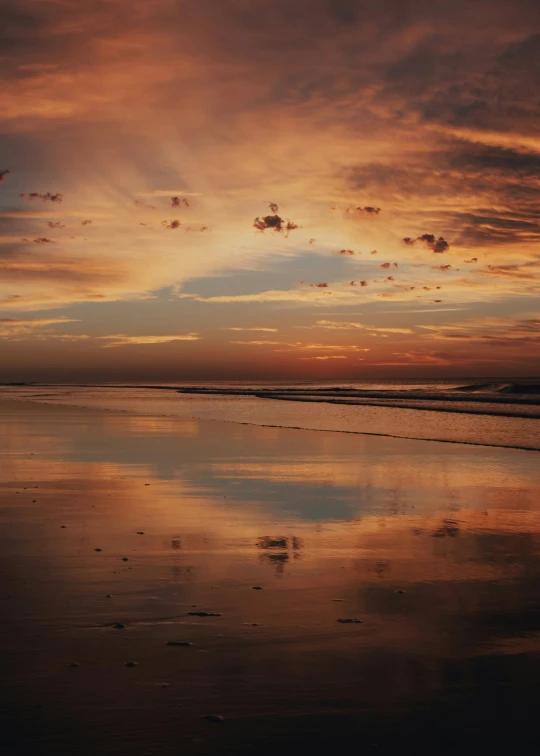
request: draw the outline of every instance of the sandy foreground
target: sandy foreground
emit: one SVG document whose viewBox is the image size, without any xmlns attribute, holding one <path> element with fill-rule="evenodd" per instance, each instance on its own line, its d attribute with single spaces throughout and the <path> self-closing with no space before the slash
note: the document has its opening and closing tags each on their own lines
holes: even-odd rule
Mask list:
<svg viewBox="0 0 540 756">
<path fill-rule="evenodd" d="M 1 659 L 4 681 L 0 719 L 1 754 L 294 754 L 339 749 L 359 753 L 475 754 L 524 745 L 538 733 L 536 705 L 540 691 L 540 457 L 536 452 L 253 426 L 6 401 L 0 401 L 0 555 Z"/>
</svg>

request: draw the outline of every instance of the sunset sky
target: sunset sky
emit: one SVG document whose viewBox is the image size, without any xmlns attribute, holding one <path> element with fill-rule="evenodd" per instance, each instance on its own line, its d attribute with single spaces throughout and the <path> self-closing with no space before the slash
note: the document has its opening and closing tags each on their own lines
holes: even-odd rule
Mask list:
<svg viewBox="0 0 540 756">
<path fill-rule="evenodd" d="M 540 375 L 540 2 L 527 0 L 89 0 L 4 0 L 0 14 L 2 89 L 0 109 L 0 381 L 62 380 L 335 379 Z"/>
</svg>

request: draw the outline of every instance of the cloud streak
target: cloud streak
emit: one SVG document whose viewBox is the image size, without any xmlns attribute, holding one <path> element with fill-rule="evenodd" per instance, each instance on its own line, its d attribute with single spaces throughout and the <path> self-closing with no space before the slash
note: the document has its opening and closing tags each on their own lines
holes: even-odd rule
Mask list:
<svg viewBox="0 0 540 756">
<path fill-rule="evenodd" d="M 36 192 L 32 192 L 28 193 L 21 193 L 20 197 L 27 200 L 41 200 L 42 202 L 61 203 L 63 199 L 62 194 L 58 193 L 53 194 L 49 192 L 43 194 Z"/>
<path fill-rule="evenodd" d="M 161 344 L 184 341 L 197 341 L 201 337 L 195 333 L 187 334 L 161 335 L 137 335 L 117 334 L 98 337 L 105 342 L 101 345 L 105 348 L 113 348 L 125 346 L 142 345 L 150 345 Z"/>
</svg>

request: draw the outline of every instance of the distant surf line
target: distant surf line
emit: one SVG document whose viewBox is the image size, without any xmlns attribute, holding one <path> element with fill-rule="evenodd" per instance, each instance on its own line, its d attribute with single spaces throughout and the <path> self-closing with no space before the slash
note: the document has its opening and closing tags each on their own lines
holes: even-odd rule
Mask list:
<svg viewBox="0 0 540 756">
<path fill-rule="evenodd" d="M 322 403 L 346 406 L 370 406 L 403 409 L 409 409 L 419 411 L 441 412 L 498 417 L 512 417 L 526 419 L 540 419 L 540 408 L 535 412 L 538 414 L 526 414 L 522 412 L 516 412 L 479 409 L 472 409 L 459 407 L 451 407 L 421 406 L 410 403 L 405 403 L 400 400 L 394 401 L 390 398 L 385 402 L 377 402 L 366 398 L 365 401 L 312 397 L 291 397 L 284 395 L 265 395 L 255 394 L 257 398 L 270 399 L 284 401 L 292 401 L 310 403 Z M 446 401 L 442 399 L 435 400 L 419 399 L 418 401 Z"/>
</svg>

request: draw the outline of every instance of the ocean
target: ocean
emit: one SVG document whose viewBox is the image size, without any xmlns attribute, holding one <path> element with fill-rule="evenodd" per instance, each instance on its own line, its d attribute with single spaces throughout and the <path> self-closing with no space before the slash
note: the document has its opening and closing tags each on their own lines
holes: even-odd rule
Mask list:
<svg viewBox="0 0 540 756">
<path fill-rule="evenodd" d="M 540 379 L 511 379 L 497 380 L 481 378 L 475 380 L 426 382 L 418 381 L 367 381 L 351 383 L 327 382 L 229 382 L 169 383 L 157 385 L 115 384 L 85 385 L 2 385 L 0 392 L 5 397 L 43 403 L 124 411 L 137 414 L 195 418 L 272 427 L 296 428 L 479 445 L 498 446 L 540 451 Z"/>
</svg>

